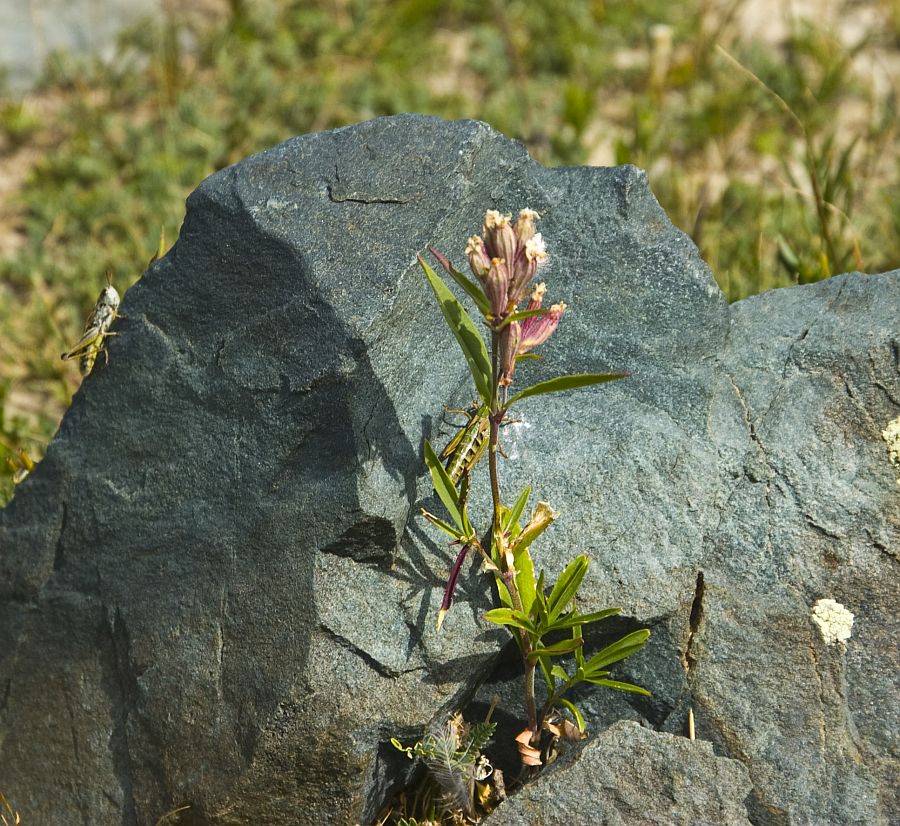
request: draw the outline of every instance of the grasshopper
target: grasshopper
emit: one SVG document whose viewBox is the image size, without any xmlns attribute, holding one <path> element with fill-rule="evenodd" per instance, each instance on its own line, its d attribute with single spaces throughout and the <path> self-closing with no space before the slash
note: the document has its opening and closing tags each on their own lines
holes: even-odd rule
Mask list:
<svg viewBox="0 0 900 826">
<path fill-rule="evenodd" d="M 486 405 L 479 406 L 475 404 L 468 411 L 447 411 L 451 412 L 462 412 L 468 417 L 468 421 L 454 436 L 442 451 L 440 457 L 446 460 L 446 469 L 453 483 L 458 484 L 461 479 L 469 474 L 482 458 L 489 441 L 490 424 L 489 411 Z"/>
<path fill-rule="evenodd" d="M 109 330 L 112 323 L 119 315 L 120 296 L 113 286 L 109 285 L 102 290 L 94 307 L 86 322 L 81 339 L 69 350 L 61 355 L 63 361 L 80 356 L 79 369 L 82 376 L 89 376 L 98 355 L 102 351 L 108 364 L 108 353 L 104 346 L 106 337 L 117 335 Z"/>
</svg>

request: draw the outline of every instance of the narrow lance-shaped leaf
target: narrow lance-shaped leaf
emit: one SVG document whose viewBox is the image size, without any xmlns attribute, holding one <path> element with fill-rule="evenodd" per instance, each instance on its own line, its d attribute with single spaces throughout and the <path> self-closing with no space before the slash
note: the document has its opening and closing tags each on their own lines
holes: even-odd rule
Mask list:
<svg viewBox="0 0 900 826">
<path fill-rule="evenodd" d="M 582 679 L 584 675 L 584 666 L 585 662 L 583 646 L 575 650 L 576 676 L 577 674 L 578 679 Z M 572 638 L 583 640 L 582 625 L 576 625 L 572 627 Z"/>
<path fill-rule="evenodd" d="M 532 608 L 532 613 L 536 618 L 539 627 L 546 627 L 548 622 L 547 609 L 547 599 L 544 592 L 545 571 L 541 570 L 537 580 L 535 599 Z"/>
<path fill-rule="evenodd" d="M 461 531 L 423 508 L 422 507 L 421 512 L 424 518 L 449 535 L 456 541 L 465 539 L 465 534 Z"/>
<path fill-rule="evenodd" d="M 491 309 L 490 302 L 486 296 L 482 288 L 463 273 L 457 270 L 446 256 L 435 248 L 428 246 L 429 250 L 453 279 L 472 299 L 478 308 L 484 315 L 488 315 Z"/>
<path fill-rule="evenodd" d="M 445 616 L 451 606 L 460 574 L 462 566 L 470 548 L 469 544 L 464 544 L 458 554 L 455 561 L 446 584 L 441 606 L 438 615 L 436 624 L 439 631 Z"/>
<path fill-rule="evenodd" d="M 628 377 L 631 373 L 623 372 L 622 373 L 594 374 L 581 374 L 557 377 L 537 384 L 525 389 L 512 397 L 506 404 L 507 410 L 512 404 L 525 398 L 537 395 L 575 389 Z"/>
<path fill-rule="evenodd" d="M 552 311 L 548 308 L 537 308 L 535 309 L 529 309 L 515 312 L 506 317 L 497 329 L 500 330 L 507 326 L 514 321 L 519 321 L 533 317 L 546 315 Z"/>
<path fill-rule="evenodd" d="M 582 644 L 582 640 L 570 639 L 565 639 L 550 645 L 535 647 L 529 655 L 529 659 L 537 659 L 543 657 L 558 656 L 572 652 Z"/>
<path fill-rule="evenodd" d="M 628 692 L 635 693 L 650 697 L 652 696 L 651 692 L 639 686 L 625 682 L 605 679 L 590 679 L 586 681 L 593 684 Z"/>
<path fill-rule="evenodd" d="M 489 611 L 484 614 L 484 619 L 497 624 L 505 625 L 523 629 L 531 633 L 535 633 L 535 628 L 533 624 L 527 616 L 516 610 L 508 608 L 497 608 Z"/>
<path fill-rule="evenodd" d="M 585 614 L 579 614 L 576 612 L 569 614 L 560 616 L 557 620 L 551 623 L 546 630 L 549 631 L 561 630 L 565 629 L 597 622 L 619 613 L 621 608 L 610 608 L 602 611 Z"/>
<path fill-rule="evenodd" d="M 460 530 L 465 533 L 467 528 L 466 522 L 460 504 L 459 496 L 456 488 L 427 438 L 424 445 L 424 459 L 430 473 L 435 490 L 454 522 Z"/>
<path fill-rule="evenodd" d="M 650 635 L 650 631 L 646 628 L 629 634 L 592 656 L 584 665 L 584 670 L 589 678 L 598 671 L 635 653 L 643 647 Z"/>
<path fill-rule="evenodd" d="M 538 657 L 536 661 L 540 668 L 547 687 L 548 692 L 552 694 L 555 689 L 555 682 L 550 669 L 551 660 L 549 656 L 545 657 Z"/>
<path fill-rule="evenodd" d="M 583 733 L 585 729 L 585 721 L 583 716 L 579 709 L 571 702 L 565 699 L 560 699 L 559 702 L 571 712 L 574 718 L 579 731 Z"/>
<path fill-rule="evenodd" d="M 485 404 L 491 405 L 491 367 L 485 343 L 474 322 L 469 314 L 430 266 L 420 256 L 419 261 L 437 298 L 442 313 L 447 323 L 457 340 L 469 366 L 475 386 Z"/>
<path fill-rule="evenodd" d="M 503 529 L 509 531 L 513 526 L 517 524 L 524 510 L 531 492 L 531 487 L 527 485 L 520 494 L 511 508 L 506 513 L 503 522 Z"/>
<path fill-rule="evenodd" d="M 504 607 L 509 609 L 513 609 L 513 604 L 512 599 L 506 584 L 501 576 L 497 575 L 495 579 L 499 598 Z M 495 562 L 499 567 L 499 556 L 492 551 L 492 556 Z"/>
<path fill-rule="evenodd" d="M 524 613 L 529 615 L 536 596 L 536 584 L 533 561 L 526 548 L 515 555 L 516 582 Z"/>
<path fill-rule="evenodd" d="M 553 623 L 572 601 L 587 571 L 589 563 L 586 555 L 579 555 L 568 565 L 555 584 L 547 601 L 548 617 L 549 623 Z"/>
</svg>

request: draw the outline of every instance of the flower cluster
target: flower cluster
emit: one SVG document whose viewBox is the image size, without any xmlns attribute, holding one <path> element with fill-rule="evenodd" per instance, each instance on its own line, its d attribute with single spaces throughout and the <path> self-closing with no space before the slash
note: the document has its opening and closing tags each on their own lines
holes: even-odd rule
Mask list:
<svg viewBox="0 0 900 826">
<path fill-rule="evenodd" d="M 528 208 L 521 210 L 514 224 L 510 216 L 489 209 L 484 216 L 483 235 L 469 237 L 465 252 L 471 269 L 483 288 L 490 306 L 485 316 L 492 329 L 499 334 L 500 384 L 507 387 L 511 382 L 516 359 L 546 341 L 555 330 L 566 308 L 564 303 L 555 304 L 548 310 L 541 308 L 546 289 L 543 283 L 531 288 L 538 267 L 547 260 L 547 252 L 541 233 L 535 231 L 535 222 L 541 216 L 535 211 Z M 523 318 L 511 318 L 530 291 L 530 299 L 525 310 L 531 314 Z"/>
</svg>

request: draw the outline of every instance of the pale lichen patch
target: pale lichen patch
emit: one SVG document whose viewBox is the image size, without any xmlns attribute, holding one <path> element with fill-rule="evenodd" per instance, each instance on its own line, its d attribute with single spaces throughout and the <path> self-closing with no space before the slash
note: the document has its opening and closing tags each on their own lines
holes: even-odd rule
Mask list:
<svg viewBox="0 0 900 826">
<path fill-rule="evenodd" d="M 828 645 L 832 645 L 837 642 L 845 642 L 851 637 L 854 615 L 841 604 L 832 599 L 820 599 L 814 605 L 811 617 L 813 623 L 817 626 L 824 641 Z"/>
</svg>

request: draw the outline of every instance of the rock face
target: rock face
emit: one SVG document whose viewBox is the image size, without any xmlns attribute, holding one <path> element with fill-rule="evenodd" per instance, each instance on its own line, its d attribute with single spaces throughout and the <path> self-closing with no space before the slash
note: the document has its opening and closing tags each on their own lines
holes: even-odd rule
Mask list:
<svg viewBox="0 0 900 826">
<path fill-rule="evenodd" d="M 714 756 L 711 744 L 648 730 L 633 722 L 624 721 L 609 727 L 561 765 L 545 770 L 538 778 L 482 822 L 487 826 L 661 826 L 752 826 L 746 815 L 744 800 L 751 788 L 746 768 L 737 761 Z"/>
<path fill-rule="evenodd" d="M 545 169 L 485 124 L 401 116 L 292 140 L 212 176 L 192 194 L 179 242 L 126 294 L 109 361 L 85 381 L 43 462 L 0 516 L 0 774 L 3 790 L 28 823 L 149 824 L 181 805 L 181 824 L 346 824 L 370 822 L 408 764 L 387 742 L 416 736 L 428 720 L 471 702 L 480 683 L 506 680 L 491 669 L 507 636 L 480 618 L 492 601 L 487 579 L 468 572 L 440 634 L 433 624 L 452 554 L 416 513 L 432 497 L 420 459 L 422 439 L 450 434 L 441 410 L 470 400 L 466 369 L 414 260 L 430 243 L 461 264 L 463 247 L 488 209 L 537 208 L 552 259 L 543 273 L 550 299 L 571 307 L 540 362 L 521 366 L 516 379 L 529 383 L 564 372 L 628 369 L 633 377 L 598 389 L 527 400 L 501 470 L 507 491 L 530 482 L 562 515 L 533 551 L 552 578 L 580 550 L 592 556 L 583 610 L 621 605 L 625 619 L 602 633 L 649 625 L 652 642 L 615 674 L 653 689 L 653 700 L 599 690 L 578 697 L 596 738 L 578 763 L 590 766 L 630 728 L 597 734 L 620 718 L 681 734 L 689 706 L 717 755 L 742 762 L 753 785 L 742 812 L 732 763 L 650 735 L 627 737 L 642 762 L 632 771 L 621 753 L 622 786 L 599 794 L 610 823 L 632 821 L 630 786 L 646 776 L 679 777 L 664 761 L 686 759 L 681 777 L 704 771 L 710 822 L 885 824 L 900 817 L 897 588 L 900 500 L 881 431 L 900 411 L 900 274 L 844 276 L 727 305 L 690 240 L 671 226 L 637 169 Z M 835 598 L 857 615 L 848 643 L 825 646 L 809 616 L 818 598 Z M 496 812 L 521 811 L 544 792 L 537 787 Z"/>
</svg>

